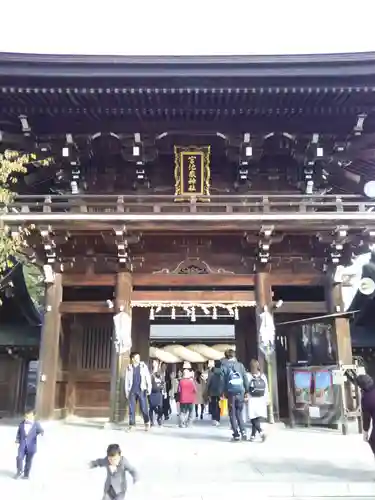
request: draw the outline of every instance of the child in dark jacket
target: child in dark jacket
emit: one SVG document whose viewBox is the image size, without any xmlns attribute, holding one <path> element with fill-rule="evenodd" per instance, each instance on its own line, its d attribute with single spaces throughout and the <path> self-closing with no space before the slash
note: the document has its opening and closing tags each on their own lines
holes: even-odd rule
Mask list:
<svg viewBox="0 0 375 500">
<path fill-rule="evenodd" d="M 138 474 L 134 467 L 131 466 L 125 457 L 123 457 L 119 444 L 110 444 L 107 449 L 107 454 L 105 458 L 95 460 L 90 463 L 90 468 L 102 467 L 106 467 L 107 475 L 104 487 L 104 495 L 103 500 L 124 500 L 127 492 L 127 488 L 126 471 L 133 477 L 133 482 L 136 483 L 138 479 Z"/>
<path fill-rule="evenodd" d="M 37 451 L 37 439 L 39 435 L 43 435 L 44 432 L 39 422 L 35 421 L 35 414 L 33 410 L 27 410 L 24 415 L 24 418 L 18 427 L 16 438 L 16 444 L 18 444 L 18 451 L 16 463 L 17 467 L 16 479 L 20 478 L 23 474 L 24 479 L 29 479 L 31 469 L 34 457 Z"/>
</svg>

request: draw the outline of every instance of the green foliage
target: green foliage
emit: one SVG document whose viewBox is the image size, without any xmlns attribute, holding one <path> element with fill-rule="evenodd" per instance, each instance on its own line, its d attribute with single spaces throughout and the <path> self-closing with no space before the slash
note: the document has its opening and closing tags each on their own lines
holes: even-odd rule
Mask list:
<svg viewBox="0 0 375 500">
<path fill-rule="evenodd" d="M 38 308 L 42 306 L 44 301 L 45 288 L 44 277 L 42 270 L 37 266 L 29 262 L 25 262 L 23 267 L 23 271 L 26 285 L 30 296 L 33 301 Z"/>
<path fill-rule="evenodd" d="M 17 184 L 19 176 L 27 173 L 27 165 L 31 163 L 36 166 L 48 166 L 53 162 L 52 158 L 48 158 L 41 160 L 37 160 L 36 154 L 24 154 L 17 151 L 7 150 L 3 153 L 0 153 L 0 290 L 1 288 L 1 282 L 3 273 L 13 265 L 12 258 L 16 258 L 20 255 L 24 255 L 27 244 L 27 239 L 26 239 L 33 227 L 28 227 L 20 226 L 16 228 L 8 228 L 1 219 L 1 212 L 7 212 L 7 206 L 13 199 L 15 195 L 15 185 Z"/>
<path fill-rule="evenodd" d="M 30 161 L 30 155 L 22 155 L 17 152 L 8 150 L 0 155 L 0 203 L 3 208 L 2 210 L 6 210 L 5 205 L 12 201 L 14 194 L 11 186 L 17 183 L 17 175 L 26 173 L 27 169 L 25 165 Z M 0 220 L 0 276 L 8 268 L 12 266 L 12 261 L 9 259 L 22 249 L 24 242 L 22 235 L 22 231 L 13 231 L 13 236 L 9 229 Z"/>
</svg>

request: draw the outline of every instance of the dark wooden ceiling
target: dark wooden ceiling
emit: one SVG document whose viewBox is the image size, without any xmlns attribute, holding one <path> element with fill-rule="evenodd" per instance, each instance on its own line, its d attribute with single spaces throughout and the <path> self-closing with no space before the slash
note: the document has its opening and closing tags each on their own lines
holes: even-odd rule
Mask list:
<svg viewBox="0 0 375 500">
<path fill-rule="evenodd" d="M 334 55 L 247 57 L 242 56 L 222 57 L 106 57 L 84 56 L 50 56 L 0 53 L 0 121 L 12 123 L 21 113 L 29 116 L 36 134 L 93 133 L 98 131 L 160 133 L 170 130 L 179 130 L 268 133 L 274 131 L 287 131 L 291 133 L 349 133 L 354 119 L 360 112 L 372 115 L 374 107 L 375 77 L 375 53 Z M 375 117 L 369 115 L 366 126 L 375 130 Z"/>
<path fill-rule="evenodd" d="M 132 133 L 136 132 L 160 134 L 169 131 L 239 133 L 247 132 L 254 133 L 284 132 L 295 133 L 326 133 L 347 135 L 351 131 L 359 114 L 367 113 L 366 131 L 375 131 L 375 87 L 365 85 L 352 87 L 321 86 L 313 87 L 308 84 L 301 86 L 256 86 L 250 81 L 233 81 L 222 86 L 206 86 L 203 82 L 192 86 L 188 79 L 183 79 L 176 88 L 171 82 L 165 86 L 149 86 L 144 81 L 139 87 L 122 85 L 100 87 L 96 81 L 81 82 L 79 87 L 70 86 L 72 82 L 59 82 L 61 86 L 48 86 L 38 87 L 0 84 L 0 125 L 2 129 L 11 129 L 17 124 L 19 115 L 27 115 L 37 135 L 57 135 L 69 132 L 76 134 L 92 134 L 99 132 Z"/>
<path fill-rule="evenodd" d="M 237 166 L 227 155 L 227 138 L 237 141 L 246 132 L 259 137 L 272 133 L 286 132 L 300 137 L 318 133 L 331 137 L 335 141 L 347 141 L 352 134 L 359 115 L 366 115 L 363 134 L 371 138 L 349 154 L 350 165 L 343 169 L 333 162 L 327 166 L 331 174 L 330 183 L 335 192 L 362 192 L 364 182 L 375 177 L 375 114 L 375 54 L 349 54 L 330 56 L 161 58 L 58 56 L 0 54 L 0 131 L 20 134 L 20 115 L 27 116 L 35 141 L 62 144 L 67 133 L 71 133 L 80 145 L 82 155 L 91 135 L 100 132 L 114 132 L 129 141 L 137 131 L 145 140 L 157 144 L 158 155 L 153 164 L 156 168 L 153 184 L 160 186 L 159 173 L 168 169 L 169 184 L 173 191 L 173 144 L 211 144 L 213 189 L 218 188 L 218 179 L 232 184 Z M 96 168 L 106 173 L 108 168 L 117 171 L 115 185 L 123 190 L 131 181 L 135 164 L 127 164 L 107 141 L 102 150 L 96 152 L 95 161 L 81 160 L 82 170 Z M 264 191 L 263 172 L 270 189 L 269 172 L 270 168 L 276 189 L 293 190 L 295 182 L 281 177 L 276 170 L 294 168 L 295 158 L 289 160 L 274 150 L 268 157 L 262 157 L 252 183 L 252 190 Z M 350 173 L 359 175 L 359 182 L 349 178 Z M 108 183 L 107 189 L 115 189 Z"/>
</svg>

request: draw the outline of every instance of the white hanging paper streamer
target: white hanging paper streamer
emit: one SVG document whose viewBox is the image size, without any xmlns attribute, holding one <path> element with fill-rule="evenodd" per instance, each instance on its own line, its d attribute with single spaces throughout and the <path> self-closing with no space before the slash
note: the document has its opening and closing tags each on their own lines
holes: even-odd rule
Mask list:
<svg viewBox="0 0 375 500">
<path fill-rule="evenodd" d="M 130 350 L 132 345 L 131 332 L 131 317 L 128 313 L 124 312 L 120 312 L 114 316 L 114 330 L 115 344 L 116 350 L 120 355 Z"/>
<path fill-rule="evenodd" d="M 264 310 L 260 315 L 259 341 L 259 347 L 265 355 L 272 353 L 275 349 L 275 326 L 273 316 L 265 305 Z"/>
</svg>

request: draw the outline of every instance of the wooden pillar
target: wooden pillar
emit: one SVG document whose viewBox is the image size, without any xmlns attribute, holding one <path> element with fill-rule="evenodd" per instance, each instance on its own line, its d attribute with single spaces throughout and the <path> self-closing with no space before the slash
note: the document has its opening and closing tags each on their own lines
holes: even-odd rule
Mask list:
<svg viewBox="0 0 375 500">
<path fill-rule="evenodd" d="M 239 318 L 235 325 L 236 356 L 245 366 L 248 370 L 251 359 L 258 357 L 257 348 L 257 338 L 254 308 L 250 307 L 239 308 Z"/>
<path fill-rule="evenodd" d="M 260 314 L 264 311 L 265 306 L 272 314 L 272 291 L 269 274 L 265 272 L 259 272 L 255 274 L 255 281 L 256 311 L 257 332 L 258 352 L 258 357 L 261 368 L 267 375 L 270 393 L 269 422 L 272 423 L 279 420 L 278 382 L 277 375 L 277 365 L 276 350 L 266 357 L 259 347 Z"/>
<path fill-rule="evenodd" d="M 110 421 L 118 423 L 124 421 L 126 412 L 126 401 L 124 387 L 124 382 L 125 372 L 130 360 L 130 351 L 123 353 L 117 352 L 114 341 L 112 344 L 112 354 L 111 381 Z M 117 275 L 115 297 L 115 313 L 124 312 L 129 315 L 130 319 L 132 314 L 131 306 L 132 284 L 132 277 L 130 273 L 126 272 L 119 272 Z"/>
<path fill-rule="evenodd" d="M 237 322 L 236 320 L 235 327 L 235 340 L 236 354 L 236 358 L 240 361 L 247 367 L 246 363 L 245 340 L 246 331 L 246 327 L 244 319 L 244 315 L 242 313 L 242 308 L 239 311 L 239 318 Z"/>
<path fill-rule="evenodd" d="M 68 367 L 68 375 L 66 399 L 66 411 L 67 415 L 72 415 L 75 413 L 76 401 L 76 381 L 78 365 L 78 358 L 80 351 L 80 347 L 82 340 L 82 329 L 76 321 L 76 317 L 69 325 L 69 344 Z"/>
<path fill-rule="evenodd" d="M 349 319 L 346 317 L 338 317 L 333 319 L 333 326 L 334 340 L 336 355 L 336 361 L 339 366 L 353 364 L 351 336 Z M 343 299 L 342 284 L 334 283 L 332 277 L 335 273 L 331 272 L 327 280 L 326 293 L 326 297 L 327 309 L 331 314 L 344 312 L 345 310 Z M 348 380 L 342 384 L 342 430 L 343 434 L 348 434 L 348 428 L 347 411 L 353 411 L 356 405 L 353 398 L 352 385 Z"/>
<path fill-rule="evenodd" d="M 134 307 L 132 315 L 132 350 L 138 352 L 139 352 L 141 360 L 147 364 L 149 360 L 150 330 L 150 321 L 149 316 L 150 312 L 149 308 L 139 307 Z"/>
<path fill-rule="evenodd" d="M 338 317 L 333 320 L 334 339 L 335 343 L 336 355 L 337 362 L 346 365 L 352 365 L 352 349 L 349 318 L 345 317 Z M 333 280 L 329 278 L 326 288 L 326 296 L 327 308 L 330 314 L 339 313 L 343 313 L 345 310 L 342 291 L 342 284 L 333 283 Z"/>
<path fill-rule="evenodd" d="M 55 404 L 56 386 L 59 358 L 59 344 L 61 324 L 61 318 L 59 310 L 62 299 L 62 278 L 61 274 L 57 273 L 53 283 L 47 284 L 45 300 L 45 312 L 42 330 L 39 356 L 38 381 L 36 401 L 36 412 L 39 419 L 51 419 L 54 415 Z"/>
</svg>

